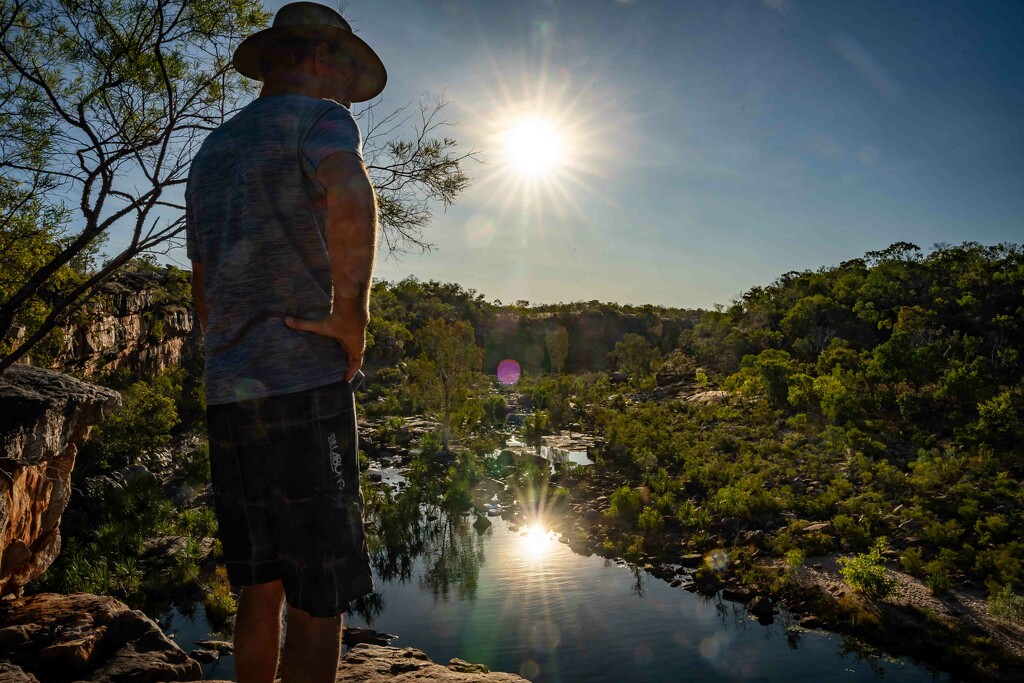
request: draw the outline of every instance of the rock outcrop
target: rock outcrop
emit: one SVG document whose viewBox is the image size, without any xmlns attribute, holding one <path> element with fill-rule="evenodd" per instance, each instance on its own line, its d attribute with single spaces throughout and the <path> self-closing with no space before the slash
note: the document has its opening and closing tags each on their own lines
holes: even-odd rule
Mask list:
<svg viewBox="0 0 1024 683">
<path fill-rule="evenodd" d="M 19 365 L 10 368 L 0 376 L 0 596 L 14 593 L 45 570 L 60 551 L 59 521 L 67 505 L 71 491 L 70 477 L 79 445 L 87 436 L 90 429 L 121 402 L 116 391 L 98 387 L 50 370 Z"/>
<path fill-rule="evenodd" d="M 64 331 L 65 343 L 55 360 L 56 369 L 92 376 L 127 367 L 134 376 L 150 375 L 198 356 L 199 338 L 193 310 L 185 293 L 188 274 L 179 270 L 163 270 L 121 272 L 104 285 L 89 308 L 88 323 L 69 326 Z"/>
<path fill-rule="evenodd" d="M 481 664 L 471 664 L 455 658 L 446 666 L 435 663 L 422 651 L 412 648 L 399 648 L 362 644 L 352 647 L 341 660 L 336 679 L 340 681 L 361 681 L 367 683 L 382 681 L 430 681 L 448 683 L 484 682 L 489 683 L 521 683 L 526 680 L 514 674 L 491 672 Z"/>
<path fill-rule="evenodd" d="M 35 595 L 0 601 L 0 650 L 7 662 L 0 666 L 0 681 L 35 681 L 54 683 L 88 680 L 93 683 L 176 681 L 194 681 L 202 678 L 202 667 L 166 636 L 152 619 L 112 597 L 81 593 L 68 595 L 42 593 Z"/>
</svg>

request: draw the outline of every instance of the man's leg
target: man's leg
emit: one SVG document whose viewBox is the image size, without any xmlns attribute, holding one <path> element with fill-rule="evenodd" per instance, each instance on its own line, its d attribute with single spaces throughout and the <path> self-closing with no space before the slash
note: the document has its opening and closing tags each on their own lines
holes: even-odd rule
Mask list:
<svg viewBox="0 0 1024 683">
<path fill-rule="evenodd" d="M 341 634 L 343 618 L 342 614 L 332 617 L 312 617 L 307 612 L 287 605 L 287 627 L 283 654 L 281 683 L 332 683 L 336 680 L 341 647 Z"/>
<path fill-rule="evenodd" d="M 241 587 L 234 632 L 234 657 L 237 683 L 272 683 L 276 676 L 281 636 L 281 611 L 284 598 L 284 589 L 280 579 L 269 582 Z"/>
</svg>

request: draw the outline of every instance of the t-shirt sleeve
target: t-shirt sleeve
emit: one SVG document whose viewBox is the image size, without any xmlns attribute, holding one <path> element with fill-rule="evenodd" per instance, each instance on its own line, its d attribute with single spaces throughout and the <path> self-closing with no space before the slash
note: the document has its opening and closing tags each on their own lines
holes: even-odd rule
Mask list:
<svg viewBox="0 0 1024 683">
<path fill-rule="evenodd" d="M 202 262 L 202 257 L 198 234 L 193 215 L 193 205 L 191 200 L 186 193 L 185 222 L 186 248 L 186 255 L 191 261 L 198 262 Z"/>
<path fill-rule="evenodd" d="M 349 110 L 340 104 L 333 103 L 313 121 L 311 127 L 302 144 L 302 162 L 305 173 L 316 187 L 324 190 L 316 175 L 316 171 L 320 163 L 329 156 L 337 152 L 346 152 L 354 154 L 362 160 L 362 137 L 356 121 Z"/>
</svg>

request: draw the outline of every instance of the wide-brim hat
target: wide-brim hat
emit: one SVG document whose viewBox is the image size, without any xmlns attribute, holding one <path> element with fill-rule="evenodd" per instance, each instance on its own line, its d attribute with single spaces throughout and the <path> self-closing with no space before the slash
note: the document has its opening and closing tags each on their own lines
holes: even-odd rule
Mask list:
<svg viewBox="0 0 1024 683">
<path fill-rule="evenodd" d="M 353 58 L 356 75 L 355 81 L 346 92 L 352 102 L 361 102 L 371 100 L 382 92 L 387 82 L 387 72 L 378 55 L 361 39 L 353 33 L 347 21 L 335 10 L 315 2 L 294 2 L 282 6 L 275 16 L 272 26 L 248 37 L 236 49 L 232 61 L 234 68 L 243 75 L 258 81 L 263 81 L 262 60 L 265 50 L 276 41 L 288 38 L 300 38 L 310 40 L 323 40 L 341 49 Z"/>
</svg>

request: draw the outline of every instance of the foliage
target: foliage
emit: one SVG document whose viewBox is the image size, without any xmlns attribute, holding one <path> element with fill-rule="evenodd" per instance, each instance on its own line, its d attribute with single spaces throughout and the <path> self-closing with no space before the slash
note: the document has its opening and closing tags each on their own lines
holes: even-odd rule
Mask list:
<svg viewBox="0 0 1024 683">
<path fill-rule="evenodd" d="M 0 5 L 0 157 L 0 177 L 7 183 L 20 183 L 42 207 L 63 207 L 62 198 L 78 194 L 75 233 L 62 232 L 72 215 L 62 212 L 58 236 L 52 233 L 52 220 L 34 221 L 50 232 L 47 247 L 29 266 L 16 290 L 0 304 L 0 338 L 9 342 L 14 323 L 30 326 L 28 334 L 0 359 L 1 370 L 36 345 L 90 297 L 104 281 L 131 259 L 179 233 L 185 224 L 180 205 L 167 198 L 168 191 L 185 183 L 191 156 L 203 135 L 233 111 L 240 98 L 254 88 L 230 67 L 230 54 L 240 37 L 266 24 L 269 14 L 250 0 L 211 1 L 151 0 L 129 3 L 112 0 L 1 0 Z M 127 226 L 127 243 L 117 255 L 70 286 L 62 272 L 96 249 L 110 230 L 117 225 Z M 30 312 L 41 293 L 51 291 L 44 317 Z M 178 209 L 174 217 L 152 215 L 157 206 Z"/>
<path fill-rule="evenodd" d="M 619 370 L 626 372 L 630 377 L 641 378 L 647 376 L 653 372 L 654 365 L 660 358 L 660 352 L 642 336 L 634 333 L 626 333 L 609 354 L 609 358 Z"/>
<path fill-rule="evenodd" d="M 186 417 L 186 424 L 194 425 L 205 407 L 202 391 L 188 385 L 194 380 L 183 367 L 173 367 L 149 379 L 132 382 L 127 376 L 119 373 L 107 378 L 105 383 L 118 387 L 122 381 L 131 383 L 121 390 L 122 404 L 100 425 L 93 429 L 90 438 L 83 446 L 75 477 L 82 476 L 97 469 L 102 470 L 114 469 L 146 460 L 171 443 L 173 433 Z M 189 457 L 188 470 L 193 478 L 199 478 L 208 471 L 208 451 L 201 447 Z"/>
<path fill-rule="evenodd" d="M 550 365 L 551 372 L 554 374 L 560 374 L 563 370 L 569 349 L 569 336 L 568 332 L 564 326 L 560 326 L 545 335 L 545 345 Z"/>
<path fill-rule="evenodd" d="M 887 549 L 887 544 L 884 538 L 879 538 L 868 552 L 851 558 L 842 557 L 838 560 L 841 566 L 840 572 L 846 582 L 856 590 L 874 598 L 883 599 L 889 596 L 896 588 L 896 581 L 888 576 L 882 553 Z"/>
<path fill-rule="evenodd" d="M 421 353 L 410 365 L 409 389 L 415 403 L 440 422 L 443 447 L 447 452 L 453 432 L 462 433 L 478 422 L 482 414 L 478 403 L 471 403 L 470 396 L 482 363 L 482 352 L 476 345 L 472 326 L 460 320 L 452 324 L 439 318 L 428 322 L 418 336 Z"/>
<path fill-rule="evenodd" d="M 67 510 L 62 519 L 62 536 L 65 540 L 62 552 L 50 567 L 30 585 L 32 591 L 89 592 L 127 597 L 140 590 L 142 577 L 137 562 L 144 549 L 146 540 L 154 536 L 172 533 L 175 525 L 173 508 L 161 494 L 154 478 L 141 476 L 130 479 L 123 485 L 107 482 L 92 490 L 88 499 L 80 500 L 81 505 Z"/>
<path fill-rule="evenodd" d="M 236 113 L 257 91 L 259 84 L 244 78 L 231 67 L 231 54 L 242 38 L 266 26 L 271 15 L 255 0 L 143 0 L 127 3 L 117 0 L 0 0 L 0 207 L 0 218 L 18 214 L 18 221 L 0 232 L 0 248 L 13 243 L 24 268 L 11 296 L 0 296 L 0 371 L 45 340 L 48 348 L 57 343 L 52 332 L 94 295 L 100 286 L 136 255 L 158 251 L 179 240 L 185 224 L 184 205 L 175 196 L 186 181 L 192 158 L 208 133 Z M 364 158 L 377 195 L 381 235 L 391 255 L 411 248 L 433 248 L 422 236 L 436 202 L 447 208 L 471 183 L 464 167 L 477 159 L 476 151 L 458 152 L 455 138 L 441 133 L 452 124 L 442 118 L 446 103 L 444 97 L 420 102 L 418 117 L 406 112 L 410 104 L 380 116 L 380 99 L 357 113 L 364 127 Z M 97 268 L 88 262 L 112 230 L 122 228 L 127 237 L 119 251 Z M 385 337 L 389 331 L 379 326 L 371 331 Z M 22 337 L 15 334 L 19 326 L 28 330 Z M 51 348 L 39 349 L 49 358 Z"/>
<path fill-rule="evenodd" d="M 1011 586 L 1006 585 L 993 590 L 988 599 L 988 604 L 990 613 L 996 616 L 1009 619 L 1019 623 L 1024 623 L 1024 596 L 1014 593 Z"/>
<path fill-rule="evenodd" d="M 206 615 L 211 624 L 215 626 L 225 624 L 230 616 L 237 612 L 237 604 L 231 592 L 231 588 L 226 569 L 222 564 L 215 568 L 211 577 L 207 580 L 202 582 Z"/>
</svg>

